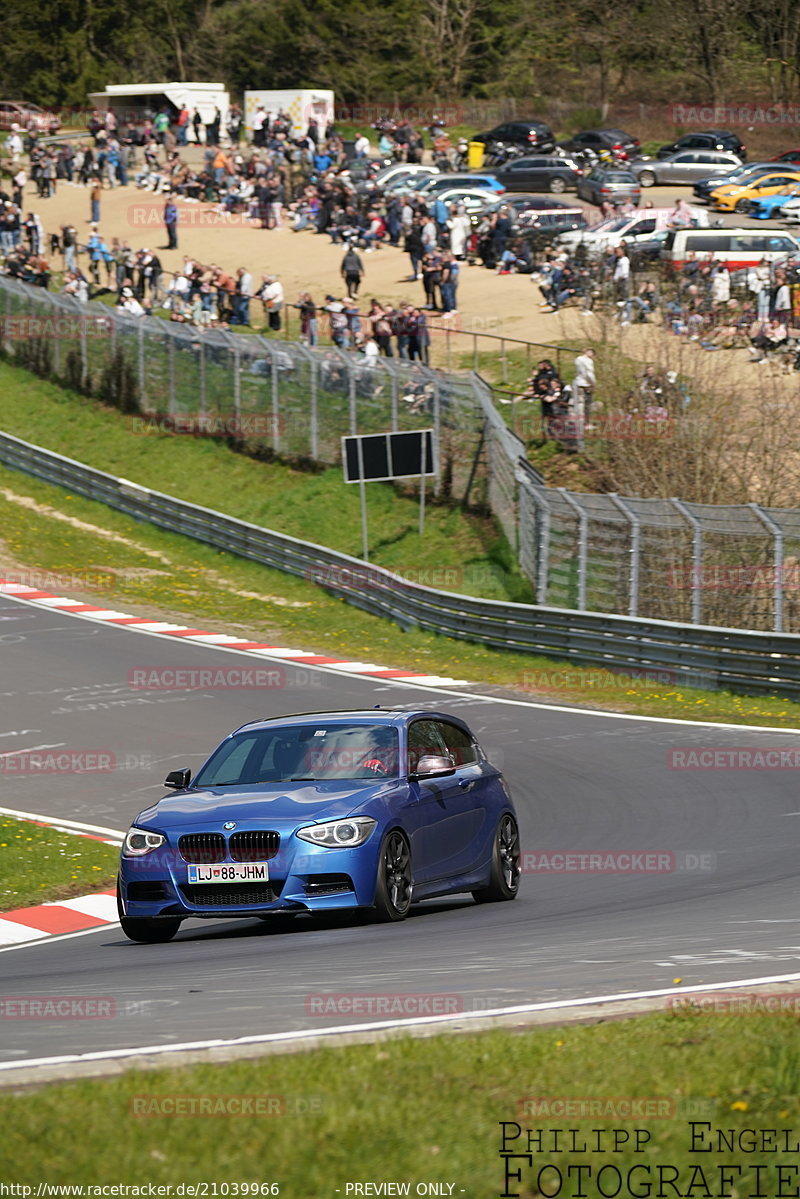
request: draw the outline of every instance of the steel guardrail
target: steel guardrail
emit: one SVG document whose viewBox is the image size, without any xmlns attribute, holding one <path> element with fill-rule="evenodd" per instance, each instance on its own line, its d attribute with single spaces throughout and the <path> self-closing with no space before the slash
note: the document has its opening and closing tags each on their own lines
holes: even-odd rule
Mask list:
<svg viewBox="0 0 800 1199">
<path fill-rule="evenodd" d="M 393 620 L 405 629 L 417 628 L 495 648 L 648 676 L 681 685 L 723 688 L 750 693 L 800 696 L 800 636 L 678 623 L 484 599 L 428 588 L 346 554 L 261 527 L 101 471 L 8 434 L 0 433 L 0 462 L 10 468 L 100 502 L 137 519 L 318 584 L 363 610 Z"/>
</svg>

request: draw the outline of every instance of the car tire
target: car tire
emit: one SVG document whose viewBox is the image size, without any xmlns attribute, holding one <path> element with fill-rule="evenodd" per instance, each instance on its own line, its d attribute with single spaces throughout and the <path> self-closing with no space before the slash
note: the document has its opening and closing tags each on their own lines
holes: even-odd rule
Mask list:
<svg viewBox="0 0 800 1199">
<path fill-rule="evenodd" d="M 735 212 L 743 214 L 749 211 L 750 200 L 743 199 L 735 203 Z"/>
<path fill-rule="evenodd" d="M 128 917 L 123 914 L 119 879 L 117 879 L 116 896 L 119 922 L 123 932 L 131 941 L 142 943 L 162 943 L 171 940 L 177 933 L 182 923 L 181 919 L 158 918 L 158 919 Z"/>
<path fill-rule="evenodd" d="M 405 919 L 411 906 L 413 889 L 413 872 L 410 847 L 404 834 L 399 829 L 393 829 L 384 837 L 379 854 L 374 906 L 374 917 L 381 922 L 397 922 Z"/>
<path fill-rule="evenodd" d="M 518 894 L 520 873 L 519 860 L 520 854 L 518 825 L 511 813 L 506 813 L 499 821 L 494 839 L 490 879 L 487 887 L 472 891 L 473 899 L 478 903 L 512 901 Z"/>
<path fill-rule="evenodd" d="M 650 170 L 644 170 L 638 175 L 639 182 L 642 187 L 648 188 L 654 186 L 656 182 L 656 175 Z"/>
<path fill-rule="evenodd" d="M 554 177 L 550 182 L 549 189 L 551 193 L 561 194 L 566 191 L 567 185 L 563 179 L 559 177 Z"/>
</svg>

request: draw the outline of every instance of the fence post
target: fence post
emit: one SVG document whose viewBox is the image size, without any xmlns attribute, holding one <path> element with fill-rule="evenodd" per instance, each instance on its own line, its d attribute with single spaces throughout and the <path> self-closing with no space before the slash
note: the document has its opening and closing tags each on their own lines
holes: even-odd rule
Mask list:
<svg viewBox="0 0 800 1199">
<path fill-rule="evenodd" d="M 145 332 L 144 323 L 140 321 L 138 328 L 138 362 L 140 401 L 145 406 L 147 402 L 145 384 L 145 357 L 144 346 Z"/>
<path fill-rule="evenodd" d="M 501 344 L 500 351 L 501 349 L 502 381 L 505 385 L 508 381 L 507 362 L 505 346 L 505 339 L 501 338 Z"/>
<path fill-rule="evenodd" d="M 433 409 L 434 423 L 434 448 L 436 472 L 434 482 L 434 494 L 438 496 L 441 486 L 440 449 L 441 451 L 441 410 L 440 391 L 437 379 L 434 383 Z M 424 486 L 424 476 L 422 481 Z"/>
<path fill-rule="evenodd" d="M 546 607 L 549 582 L 549 547 L 551 524 L 551 510 L 543 489 L 523 477 L 520 481 L 521 488 L 525 488 L 525 494 L 530 495 L 533 499 L 538 514 L 536 534 L 536 603 Z M 522 543 L 524 532 L 521 526 L 520 531 L 520 543 Z"/>
<path fill-rule="evenodd" d="M 578 513 L 579 523 L 578 562 L 578 610 L 586 612 L 587 574 L 588 526 L 588 518 L 586 512 L 574 498 L 567 489 L 562 487 L 558 489 L 570 507 Z"/>
<path fill-rule="evenodd" d="M 319 452 L 318 437 L 317 382 L 317 355 L 311 354 L 310 383 L 310 446 L 312 459 L 317 461 Z"/>
<path fill-rule="evenodd" d="M 240 358 L 241 356 L 238 341 L 234 341 L 234 406 L 237 422 L 240 421 L 241 413 L 241 395 Z"/>
<path fill-rule="evenodd" d="M 168 357 L 169 379 L 169 391 L 168 410 L 170 414 L 174 414 L 176 409 L 175 384 L 175 338 L 170 331 L 168 338 Z"/>
<path fill-rule="evenodd" d="M 346 366 L 348 373 L 349 384 L 350 430 L 351 435 L 357 435 L 357 410 L 356 387 L 356 378 L 355 371 L 350 361 L 347 361 Z"/>
<path fill-rule="evenodd" d="M 207 411 L 206 369 L 206 365 L 205 344 L 201 335 L 199 342 L 199 355 L 200 411 L 201 415 L 205 415 Z"/>
<path fill-rule="evenodd" d="M 477 341 L 477 337 L 473 332 L 473 369 L 478 373 L 479 365 L 479 359 Z"/>
<path fill-rule="evenodd" d="M 692 612 L 692 624 L 702 624 L 702 580 L 703 558 L 704 551 L 702 526 L 700 520 L 693 515 L 687 508 L 684 502 L 676 498 L 672 498 L 671 502 L 691 526 L 693 531 L 693 551 L 692 574 L 693 579 Z"/>
<path fill-rule="evenodd" d="M 638 616 L 638 609 L 640 582 L 640 550 L 641 522 L 639 518 L 616 493 L 610 493 L 609 497 L 630 522 L 630 547 L 629 598 L 628 615 L 632 617 Z"/>
<path fill-rule="evenodd" d="M 277 453 L 280 448 L 279 416 L 280 412 L 279 393 L 279 370 L 278 351 L 270 351 L 272 382 L 272 402 L 273 448 Z"/>
<path fill-rule="evenodd" d="M 397 373 L 392 365 L 390 377 L 391 377 L 391 409 L 392 431 L 397 433 L 398 429 L 398 411 L 399 405 L 398 386 L 399 388 Z"/>
<path fill-rule="evenodd" d="M 772 535 L 773 539 L 773 567 L 774 571 L 773 590 L 773 632 L 783 632 L 784 616 L 784 534 L 782 529 L 760 505 L 753 503 L 749 505 Z"/>
</svg>

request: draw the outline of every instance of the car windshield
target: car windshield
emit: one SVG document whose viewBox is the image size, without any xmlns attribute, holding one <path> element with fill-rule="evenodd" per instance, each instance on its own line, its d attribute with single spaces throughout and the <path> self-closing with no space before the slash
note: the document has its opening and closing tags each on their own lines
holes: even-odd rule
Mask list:
<svg viewBox="0 0 800 1199">
<path fill-rule="evenodd" d="M 245 786 L 268 782 L 281 783 L 297 781 L 373 779 L 398 776 L 399 746 L 397 730 L 389 726 L 336 722 L 323 719 L 312 723 L 243 731 L 225 740 L 195 777 L 192 787 Z"/>
</svg>

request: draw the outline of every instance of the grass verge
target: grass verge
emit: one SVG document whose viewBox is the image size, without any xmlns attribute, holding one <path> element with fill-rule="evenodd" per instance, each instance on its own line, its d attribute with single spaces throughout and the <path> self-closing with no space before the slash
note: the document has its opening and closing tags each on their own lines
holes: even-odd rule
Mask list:
<svg viewBox="0 0 800 1199">
<path fill-rule="evenodd" d="M 65 899 L 112 887 L 116 876 L 119 851 L 116 847 L 28 822 L 0 816 L 0 912 L 42 903 Z"/>
<path fill-rule="evenodd" d="M 205 1192 L 235 1195 L 232 1183 L 274 1184 L 271 1193 L 294 1199 L 405 1192 L 353 1191 L 353 1183 L 409 1182 L 411 1195 L 430 1193 L 485 1199 L 489 1196 L 686 1195 L 787 1195 L 795 1193 L 800 1039 L 796 1018 L 781 1015 L 737 1016 L 663 1013 L 620 1022 L 550 1028 L 519 1033 L 503 1031 L 419 1040 L 405 1038 L 348 1048 L 319 1050 L 232 1064 L 128 1073 L 110 1080 L 75 1082 L 0 1098 L 4 1150 L 19 1180 L 58 1183 L 228 1183 L 232 1189 Z M 501 1147 L 524 1154 L 528 1127 L 536 1138 L 532 1160 L 510 1159 L 507 1189 Z M 232 1114 L 226 1118 L 188 1114 L 201 1098 Z M 276 1117 L 236 1116 L 243 1097 Z M 416 1189 L 435 1180 L 454 1187 L 431 1193 Z M 81 1135 L 77 1138 L 69 1112 L 81 1112 Z M 717 1143 L 718 1129 L 735 1142 L 731 1150 Z M 629 1107 L 637 1101 L 649 1104 L 644 1119 Z M 720 1167 L 732 1169 L 728 1186 L 720 1185 Z M 178 1100 L 184 1105 L 182 1116 L 166 1115 Z M 571 1099 L 576 1106 L 565 1117 L 563 1104 Z M 623 1186 L 617 1186 L 613 1169 L 622 1173 Z"/>
<path fill-rule="evenodd" d="M 658 716 L 789 727 L 800 725 L 800 705 L 778 698 L 745 696 L 681 688 L 595 668 L 564 667 L 545 657 L 493 650 L 418 630 L 404 632 L 393 624 L 352 607 L 309 581 L 278 572 L 133 520 L 127 516 L 28 477 L 0 468 L 0 576 L 136 613 L 282 645 L 404 669 L 463 678 L 482 685 L 512 689 L 531 699 L 554 703 L 581 703 L 595 708 Z"/>
</svg>

